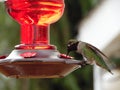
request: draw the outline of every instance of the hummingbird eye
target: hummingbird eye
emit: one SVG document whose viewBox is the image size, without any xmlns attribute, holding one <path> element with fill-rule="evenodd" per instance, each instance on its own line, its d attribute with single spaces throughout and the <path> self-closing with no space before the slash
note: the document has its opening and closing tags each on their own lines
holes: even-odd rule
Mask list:
<svg viewBox="0 0 120 90">
<path fill-rule="evenodd" d="M 74 45 L 74 43 L 73 42 L 69 42 L 67 46 L 69 49 L 73 47 Z"/>
<path fill-rule="evenodd" d="M 70 51 L 78 50 L 77 49 L 78 42 L 76 42 L 70 41 L 67 46 L 67 49 Z"/>
<path fill-rule="evenodd" d="M 69 47 L 73 45 L 73 43 L 72 42 L 68 43 L 67 47 L 68 46 Z"/>
<path fill-rule="evenodd" d="M 70 47 L 72 45 L 68 44 L 67 46 Z"/>
<path fill-rule="evenodd" d="M 69 44 L 68 43 L 67 48 L 70 48 L 72 46 Z"/>
</svg>

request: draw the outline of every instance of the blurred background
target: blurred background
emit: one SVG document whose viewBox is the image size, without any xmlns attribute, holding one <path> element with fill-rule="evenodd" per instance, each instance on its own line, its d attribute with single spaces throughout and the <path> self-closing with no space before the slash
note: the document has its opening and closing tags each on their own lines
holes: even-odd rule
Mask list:
<svg viewBox="0 0 120 90">
<path fill-rule="evenodd" d="M 110 59 L 110 60 L 115 62 L 114 67 L 112 67 L 113 72 L 115 73 L 114 76 L 111 75 L 102 70 L 96 66 L 86 66 L 82 68 L 75 71 L 67 76 L 63 78 L 51 79 L 17 79 L 5 77 L 4 75 L 0 74 L 0 90 L 103 90 L 111 90 L 115 89 L 116 90 L 120 90 L 120 86 L 119 88 L 120 82 L 119 80 L 120 76 L 120 69 L 119 71 L 120 65 L 120 42 L 119 44 L 120 36 L 119 34 L 120 30 L 120 17 L 119 19 L 120 13 L 120 9 L 119 11 L 120 5 L 120 1 L 118 0 L 65 0 L 65 10 L 63 15 L 61 19 L 57 22 L 51 25 L 50 29 L 51 44 L 56 45 L 58 50 L 62 53 L 66 53 L 66 45 L 68 40 L 71 39 L 76 38 L 79 40 L 83 40 L 90 43 L 95 46 L 102 50 Z M 8 55 L 14 48 L 14 46 L 20 43 L 20 25 L 8 15 L 5 9 L 4 3 L 2 1 L 0 4 L 0 55 Z M 72 54 L 70 55 L 75 57 L 75 59 L 79 59 L 81 58 L 78 54 L 74 53 L 70 53 Z M 113 88 L 109 87 L 112 86 Z"/>
</svg>

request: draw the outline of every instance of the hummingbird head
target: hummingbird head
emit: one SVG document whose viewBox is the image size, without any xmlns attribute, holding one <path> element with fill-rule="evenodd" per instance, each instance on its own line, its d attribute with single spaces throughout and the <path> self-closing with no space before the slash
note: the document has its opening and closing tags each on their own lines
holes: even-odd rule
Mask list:
<svg viewBox="0 0 120 90">
<path fill-rule="evenodd" d="M 76 51 L 77 49 L 77 48 L 79 41 L 75 40 L 69 40 L 67 46 L 67 55 L 72 51 Z"/>
</svg>

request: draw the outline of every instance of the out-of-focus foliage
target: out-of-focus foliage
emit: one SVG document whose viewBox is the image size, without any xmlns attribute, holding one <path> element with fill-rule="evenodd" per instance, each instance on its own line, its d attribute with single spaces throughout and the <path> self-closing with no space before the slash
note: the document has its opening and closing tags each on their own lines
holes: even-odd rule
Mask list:
<svg viewBox="0 0 120 90">
<path fill-rule="evenodd" d="M 91 66 L 87 66 L 85 67 L 84 67 L 75 71 L 69 75 L 63 78 L 53 79 L 15 79 L 7 78 L 2 75 L 0 77 L 0 90 L 93 90 L 93 81 L 92 68 Z M 51 25 L 51 31 L 50 29 L 51 39 L 51 44 L 53 44 L 57 46 L 58 50 L 62 53 L 66 53 L 66 44 L 69 39 L 74 38 L 75 38 L 78 32 L 78 27 L 77 27 L 79 23 L 89 12 L 93 7 L 97 4 L 98 0 L 65 0 L 65 5 L 66 5 L 64 14 L 63 15 L 61 19 L 57 22 Z M 18 23 L 14 20 L 6 13 L 5 8 L 3 3 L 0 3 L 0 52 L 1 56 L 3 54 L 10 53 L 16 44 L 19 44 L 20 28 Z M 79 55 L 74 55 L 77 56 Z M 80 57 L 75 57 L 78 58 Z"/>
<path fill-rule="evenodd" d="M 5 7 L 3 3 L 0 3 L 0 54 L 7 53 L 8 53 L 13 49 L 14 45 L 18 43 L 19 41 L 19 27 L 18 23 L 17 23 L 12 19 L 11 18 L 6 12 Z"/>
</svg>

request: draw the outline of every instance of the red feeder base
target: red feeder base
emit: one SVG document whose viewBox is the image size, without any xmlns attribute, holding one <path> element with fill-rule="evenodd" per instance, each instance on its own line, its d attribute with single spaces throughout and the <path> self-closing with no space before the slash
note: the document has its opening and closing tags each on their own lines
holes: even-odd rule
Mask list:
<svg viewBox="0 0 120 90">
<path fill-rule="evenodd" d="M 81 63 L 80 61 L 75 60 L 67 58 L 60 58 L 60 53 L 58 51 L 54 50 L 13 50 L 11 54 L 6 58 L 4 59 L 0 59 L 0 72 L 7 76 L 15 78 L 56 78 L 63 77 L 67 75 L 73 71 L 79 68 Z M 25 54 L 29 53 L 28 54 L 28 55 Z"/>
</svg>

